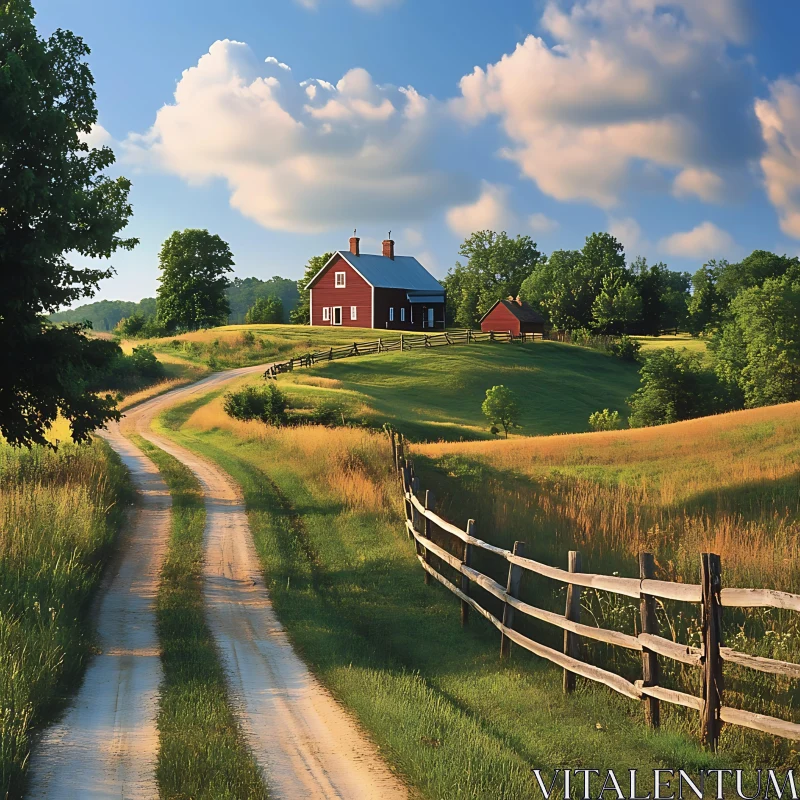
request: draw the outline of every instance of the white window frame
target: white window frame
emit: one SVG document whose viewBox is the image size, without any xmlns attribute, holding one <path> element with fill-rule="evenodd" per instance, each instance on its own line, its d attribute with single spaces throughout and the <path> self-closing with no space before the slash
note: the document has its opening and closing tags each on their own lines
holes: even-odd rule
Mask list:
<svg viewBox="0 0 800 800">
<path fill-rule="evenodd" d="M 400 310 L 400 320 L 401 322 L 405 322 L 406 318 L 405 308 L 403 306 Z"/>
<path fill-rule="evenodd" d="M 335 288 L 346 288 L 346 272 L 340 272 L 336 271 L 335 274 Z"/>
<path fill-rule="evenodd" d="M 342 307 L 333 307 L 332 322 L 333 326 L 341 326 L 343 323 Z M 336 322 L 336 314 L 337 310 L 339 312 L 338 317 L 339 315 L 339 323 Z"/>
<path fill-rule="evenodd" d="M 322 312 L 322 318 L 324 322 L 330 322 L 331 318 L 331 311 L 330 307 L 323 307 Z"/>
<path fill-rule="evenodd" d="M 394 316 L 395 318 L 394 311 L 395 311 L 394 307 L 390 307 L 389 310 L 389 321 L 392 322 L 394 321 Z"/>
<path fill-rule="evenodd" d="M 350 307 L 350 320 L 353 321 L 357 321 L 357 306 L 354 305 Z"/>
</svg>

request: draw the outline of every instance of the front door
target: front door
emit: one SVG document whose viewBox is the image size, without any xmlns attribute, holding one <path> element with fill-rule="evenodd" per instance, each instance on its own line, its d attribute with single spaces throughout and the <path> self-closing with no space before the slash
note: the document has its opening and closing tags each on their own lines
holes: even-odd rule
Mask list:
<svg viewBox="0 0 800 800">
<path fill-rule="evenodd" d="M 431 329 L 434 327 L 434 308 L 427 308 L 427 327 Z"/>
<path fill-rule="evenodd" d="M 342 307 L 333 307 L 333 326 L 342 326 Z"/>
</svg>

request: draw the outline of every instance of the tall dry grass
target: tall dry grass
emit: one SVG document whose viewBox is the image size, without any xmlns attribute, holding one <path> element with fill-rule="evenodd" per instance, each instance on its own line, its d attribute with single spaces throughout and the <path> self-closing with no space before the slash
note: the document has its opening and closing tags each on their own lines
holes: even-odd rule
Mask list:
<svg viewBox="0 0 800 800">
<path fill-rule="evenodd" d="M 243 422 L 230 418 L 223 409 L 223 398 L 217 398 L 193 412 L 186 423 L 187 427 L 202 430 L 226 430 L 244 442 L 270 442 L 281 452 L 291 452 L 295 458 L 304 462 L 304 471 L 308 477 L 337 494 L 349 510 L 380 513 L 388 509 L 399 509 L 400 503 L 391 476 L 386 455 L 386 436 L 365 429 L 345 427 L 333 428 L 311 425 L 303 425 L 278 428 L 267 426 L 259 422 Z"/>
<path fill-rule="evenodd" d="M 87 603 L 100 578 L 103 561 L 111 546 L 129 495 L 127 476 L 119 461 L 102 442 L 84 446 L 64 445 L 56 452 L 40 447 L 17 451 L 0 442 L 0 797 L 17 794 L 27 765 L 31 728 L 40 723 L 71 684 L 78 679 L 90 645 L 86 617 Z"/>
</svg>

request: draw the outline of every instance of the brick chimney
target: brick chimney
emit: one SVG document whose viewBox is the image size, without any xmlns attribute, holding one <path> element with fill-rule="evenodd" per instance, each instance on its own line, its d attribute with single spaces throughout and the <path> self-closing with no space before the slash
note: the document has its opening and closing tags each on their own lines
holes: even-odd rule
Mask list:
<svg viewBox="0 0 800 800">
<path fill-rule="evenodd" d="M 383 256 L 388 258 L 394 260 L 395 256 L 394 248 L 395 244 L 394 240 L 388 239 L 383 241 Z"/>
<path fill-rule="evenodd" d="M 350 238 L 350 252 L 355 256 L 360 256 L 360 238 L 354 235 L 354 236 Z"/>
</svg>

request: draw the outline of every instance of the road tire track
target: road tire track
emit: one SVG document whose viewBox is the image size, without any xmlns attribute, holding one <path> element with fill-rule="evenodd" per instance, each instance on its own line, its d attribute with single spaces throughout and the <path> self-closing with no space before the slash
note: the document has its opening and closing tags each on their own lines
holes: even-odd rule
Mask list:
<svg viewBox="0 0 800 800">
<path fill-rule="evenodd" d="M 55 799 L 151 800 L 158 796 L 155 774 L 158 740 L 156 724 L 159 688 L 162 677 L 155 608 L 160 574 L 167 548 L 171 524 L 171 499 L 167 488 L 154 465 L 113 424 L 103 436 L 116 451 L 128 469 L 141 501 L 122 534 L 120 553 L 109 570 L 96 605 L 97 637 L 100 653 L 90 660 L 80 689 L 60 720 L 45 731 L 32 753 L 27 797 Z"/>
<path fill-rule="evenodd" d="M 376 748 L 297 656 L 271 605 L 249 527 L 245 505 L 238 486 L 221 468 L 149 429 L 153 418 L 170 406 L 215 389 L 241 376 L 264 371 L 264 365 L 215 374 L 200 382 L 150 400 L 130 411 L 125 425 L 191 468 L 203 488 L 207 513 L 205 536 L 204 593 L 209 624 L 221 654 L 232 704 L 259 764 L 264 771 L 271 796 L 279 800 L 378 800 L 408 798 L 407 790 L 385 765 Z"/>
</svg>

